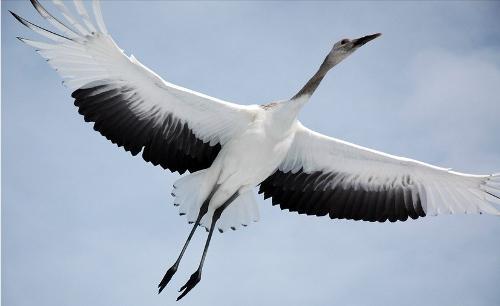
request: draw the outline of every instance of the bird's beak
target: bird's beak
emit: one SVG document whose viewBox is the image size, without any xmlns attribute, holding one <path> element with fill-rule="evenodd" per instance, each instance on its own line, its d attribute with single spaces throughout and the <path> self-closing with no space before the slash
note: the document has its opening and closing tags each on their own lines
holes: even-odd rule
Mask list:
<svg viewBox="0 0 500 306">
<path fill-rule="evenodd" d="M 356 39 L 353 40 L 353 46 L 355 47 L 359 47 L 376 38 L 382 35 L 381 33 L 377 33 L 375 34 L 369 35 Z"/>
</svg>

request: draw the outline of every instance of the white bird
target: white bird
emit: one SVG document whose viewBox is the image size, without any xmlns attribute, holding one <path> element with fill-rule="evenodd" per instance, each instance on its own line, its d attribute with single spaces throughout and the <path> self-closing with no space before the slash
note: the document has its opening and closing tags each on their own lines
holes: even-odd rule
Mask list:
<svg viewBox="0 0 500 306">
<path fill-rule="evenodd" d="M 290 99 L 263 105 L 242 106 L 217 99 L 167 82 L 131 56 L 127 56 L 115 43 L 106 30 L 98 1 L 92 2 L 94 23 L 81 1 L 73 1 L 79 18 L 75 18 L 62 0 L 52 1 L 70 26 L 58 20 L 35 0 L 30 0 L 37 11 L 62 33 L 57 34 L 36 25 L 11 12 L 24 25 L 52 41 L 44 42 L 18 38 L 35 49 L 62 76 L 65 85 L 73 91 L 74 104 L 87 122 L 94 122 L 94 129 L 111 141 L 134 155 L 141 153 L 144 160 L 181 174 L 187 171 L 191 172 L 174 183 L 173 197 L 181 215 L 185 215 L 194 225 L 175 263 L 167 272 L 158 286 L 160 293 L 175 273 L 186 248 L 198 225 L 206 227 L 209 232 L 199 267 L 182 288 L 179 299 L 186 295 L 200 280 L 204 260 L 216 224 L 220 231 L 249 224 L 259 218 L 257 205 L 251 191 L 258 185 L 265 198 L 272 197 L 272 204 L 302 214 L 369 221 L 403 221 L 431 215 L 455 213 L 485 213 L 499 215 L 500 193 L 500 175 L 473 175 L 456 172 L 417 161 L 380 152 L 320 134 L 305 127 L 297 119 L 298 113 L 308 101 L 328 71 L 366 43 L 380 36 L 375 34 L 355 39 L 343 39 L 335 44 L 316 73 L 297 94 Z"/>
</svg>

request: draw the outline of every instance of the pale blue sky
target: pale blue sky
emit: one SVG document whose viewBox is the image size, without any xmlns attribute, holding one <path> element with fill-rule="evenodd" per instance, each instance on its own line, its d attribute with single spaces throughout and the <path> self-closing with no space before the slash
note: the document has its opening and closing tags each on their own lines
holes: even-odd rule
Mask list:
<svg viewBox="0 0 500 306">
<path fill-rule="evenodd" d="M 103 2 L 103 14 L 109 30 L 119 45 L 169 81 L 226 100 L 245 104 L 262 103 L 291 97 L 313 73 L 336 40 L 380 32 L 384 36 L 366 45 L 328 75 L 300 116 L 304 124 L 326 134 L 377 149 L 468 172 L 500 172 L 500 4 L 496 2 L 208 2 L 114 2 Z M 179 289 L 197 267 L 206 234 L 199 230 L 181 265 L 180 270 L 161 296 L 156 295 L 156 286 L 166 269 L 173 263 L 190 227 L 172 205 L 171 184 L 180 176 L 156 168 L 112 145 L 79 116 L 57 74 L 31 49 L 17 41 L 14 36 L 37 38 L 9 15 L 8 8 L 34 22 L 47 26 L 27 1 L 2 1 L 2 306 L 52 305 L 92 306 L 126 305 L 173 305 Z M 260 197 L 261 221 L 242 230 L 215 235 L 200 284 L 180 303 L 186 305 L 500 305 L 500 218 L 491 216 L 451 216 L 431 217 L 403 223 L 368 223 L 301 216 L 279 210 Z"/>
</svg>

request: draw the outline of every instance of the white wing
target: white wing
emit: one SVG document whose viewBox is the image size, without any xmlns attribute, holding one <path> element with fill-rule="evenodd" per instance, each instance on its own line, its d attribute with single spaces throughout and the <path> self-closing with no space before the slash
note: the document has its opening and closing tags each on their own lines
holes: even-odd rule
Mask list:
<svg viewBox="0 0 500 306">
<path fill-rule="evenodd" d="M 220 149 L 229 139 L 243 131 L 253 118 L 256 106 L 241 106 L 210 97 L 166 82 L 132 56 L 128 57 L 115 43 L 107 31 L 103 21 L 98 1 L 93 1 L 93 10 L 96 21 L 95 26 L 81 1 L 73 2 L 83 25 L 74 16 L 61 0 L 53 1 L 70 26 L 67 26 L 53 16 L 35 0 L 30 0 L 37 11 L 63 34 L 59 35 L 33 24 L 11 12 L 21 23 L 38 33 L 50 39 L 48 43 L 19 38 L 23 42 L 35 48 L 63 78 L 66 85 L 74 91 L 75 104 L 86 121 L 95 122 L 94 128 L 110 140 L 135 155 L 142 151 L 145 160 L 173 171 L 194 171 L 209 167 Z"/>
<path fill-rule="evenodd" d="M 281 208 L 312 215 L 328 215 L 332 218 L 341 218 L 370 221 L 404 221 L 409 217 L 415 219 L 419 217 L 448 213 L 480 213 L 499 214 L 498 206 L 500 202 L 500 175 L 473 175 L 460 173 L 437 167 L 414 160 L 390 155 L 329 137 L 308 129 L 299 123 L 296 135 L 290 151 L 277 171 L 261 184 L 260 191 L 266 198 L 271 196 L 274 204 L 280 204 Z"/>
</svg>

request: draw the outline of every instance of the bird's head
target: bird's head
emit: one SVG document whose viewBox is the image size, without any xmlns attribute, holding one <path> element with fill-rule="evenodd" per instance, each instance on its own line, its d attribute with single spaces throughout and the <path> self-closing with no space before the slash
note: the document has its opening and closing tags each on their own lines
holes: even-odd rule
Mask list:
<svg viewBox="0 0 500 306">
<path fill-rule="evenodd" d="M 328 64 L 332 67 L 339 63 L 353 53 L 359 48 L 364 45 L 368 42 L 382 35 L 379 33 L 370 35 L 364 36 L 360 38 L 354 39 L 349 39 L 345 38 L 335 43 L 332 49 L 326 59 Z"/>
<path fill-rule="evenodd" d="M 316 73 L 292 99 L 292 100 L 303 101 L 300 103 L 304 103 L 309 99 L 299 99 L 300 97 L 305 96 L 310 97 L 316 89 L 321 81 L 329 70 L 346 58 L 356 50 L 370 41 L 382 35 L 380 33 L 369 35 L 354 39 L 349 39 L 345 38 L 335 43 L 332 49 L 327 56 Z"/>
</svg>

